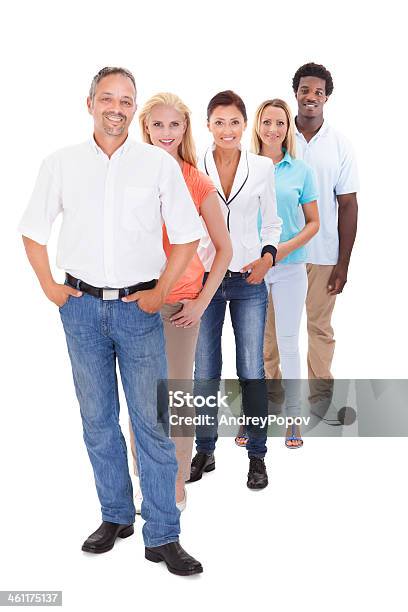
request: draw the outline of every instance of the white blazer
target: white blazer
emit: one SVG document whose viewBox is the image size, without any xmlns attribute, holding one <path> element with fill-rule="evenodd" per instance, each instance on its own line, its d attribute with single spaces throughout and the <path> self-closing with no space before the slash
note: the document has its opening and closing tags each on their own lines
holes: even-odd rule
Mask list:
<svg viewBox="0 0 408 612">
<path fill-rule="evenodd" d="M 228 269 L 234 271 L 240 271 L 244 266 L 260 257 L 263 246 L 270 245 L 277 248 L 281 232 L 282 221 L 277 215 L 275 188 L 275 169 L 271 159 L 242 150 L 229 199 L 225 197 L 214 159 L 213 152 L 215 145 L 211 146 L 200 160 L 199 165 L 200 170 L 209 176 L 217 189 L 221 207 L 231 239 L 233 248 L 233 256 Z M 201 239 L 198 251 L 200 257 L 206 271 L 210 270 L 215 254 L 215 250 L 207 231 L 205 237 Z M 261 231 L 258 230 L 258 218 L 260 212 L 262 220 Z"/>
</svg>

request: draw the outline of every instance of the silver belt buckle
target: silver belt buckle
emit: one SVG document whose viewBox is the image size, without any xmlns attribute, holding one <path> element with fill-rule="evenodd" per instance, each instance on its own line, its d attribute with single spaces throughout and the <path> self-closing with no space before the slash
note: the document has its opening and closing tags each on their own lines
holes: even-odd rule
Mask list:
<svg viewBox="0 0 408 612">
<path fill-rule="evenodd" d="M 102 298 L 104 300 L 114 300 L 119 299 L 119 289 L 103 289 L 103 293 Z"/>
</svg>

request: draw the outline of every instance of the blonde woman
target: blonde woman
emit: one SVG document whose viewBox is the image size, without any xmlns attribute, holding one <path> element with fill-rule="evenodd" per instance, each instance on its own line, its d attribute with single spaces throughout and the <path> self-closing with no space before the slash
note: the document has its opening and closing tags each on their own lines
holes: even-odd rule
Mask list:
<svg viewBox="0 0 408 612">
<path fill-rule="evenodd" d="M 192 376 L 195 352 L 201 317 L 221 282 L 227 269 L 232 256 L 232 246 L 224 219 L 220 209 L 216 190 L 210 179 L 198 170 L 189 110 L 179 97 L 171 93 L 159 93 L 148 100 L 140 111 L 139 120 L 142 137 L 145 142 L 163 149 L 173 156 L 178 163 L 194 203 L 206 226 L 216 253 L 207 281 L 203 287 L 204 266 L 196 253 L 183 275 L 172 289 L 161 312 L 165 333 L 168 368 L 168 378 L 180 381 L 191 380 Z M 179 466 L 176 484 L 176 501 L 180 510 L 185 509 L 186 495 L 184 484 L 189 477 L 194 432 L 179 427 L 171 433 L 176 445 L 176 454 Z M 168 238 L 165 226 L 163 226 L 163 247 L 168 257 L 172 247 Z M 137 467 L 136 451 L 132 429 L 130 428 L 131 442 L 135 471 Z M 140 512 L 141 491 L 136 494 L 136 510 Z M 186 415 L 185 408 L 181 414 Z"/>
<path fill-rule="evenodd" d="M 251 148 L 254 153 L 271 158 L 275 166 L 275 184 L 278 214 L 282 221 L 282 232 L 276 258 L 277 264 L 267 274 L 265 278 L 269 295 L 269 303 L 265 334 L 264 359 L 267 378 L 271 357 L 271 336 L 275 336 L 270 326 L 275 326 L 282 371 L 282 376 L 285 381 L 285 399 L 287 415 L 294 417 L 300 414 L 300 380 L 301 375 L 299 349 L 299 329 L 307 292 L 306 253 L 305 245 L 319 231 L 319 217 L 317 203 L 317 186 L 313 171 L 305 162 L 296 158 L 294 121 L 287 103 L 279 99 L 272 99 L 262 102 L 256 112 L 253 127 Z M 287 428 L 285 445 L 292 449 L 301 447 L 303 443 L 298 426 L 292 425 Z M 303 212 L 305 224 L 302 230 L 299 224 L 299 206 Z"/>
</svg>

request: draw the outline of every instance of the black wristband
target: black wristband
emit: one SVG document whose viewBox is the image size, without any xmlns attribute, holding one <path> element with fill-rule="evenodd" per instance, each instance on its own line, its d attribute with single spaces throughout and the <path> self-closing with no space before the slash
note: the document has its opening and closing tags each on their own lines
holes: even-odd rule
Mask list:
<svg viewBox="0 0 408 612">
<path fill-rule="evenodd" d="M 265 253 L 269 253 L 271 254 L 273 259 L 273 263 L 272 266 L 276 266 L 275 265 L 277 250 L 274 246 L 270 245 L 267 245 L 263 247 L 261 252 L 261 256 L 262 258 Z"/>
</svg>

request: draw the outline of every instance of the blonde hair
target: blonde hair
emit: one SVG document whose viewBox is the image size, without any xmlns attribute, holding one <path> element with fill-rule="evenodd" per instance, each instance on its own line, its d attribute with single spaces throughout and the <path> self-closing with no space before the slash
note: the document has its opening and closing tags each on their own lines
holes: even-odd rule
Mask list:
<svg viewBox="0 0 408 612">
<path fill-rule="evenodd" d="M 143 141 L 149 144 L 153 144 L 149 134 L 146 129 L 146 125 L 149 120 L 150 115 L 154 107 L 161 104 L 172 107 L 181 114 L 182 114 L 186 123 L 186 129 L 183 135 L 183 139 L 179 146 L 178 153 L 183 160 L 197 168 L 197 161 L 195 145 L 192 134 L 191 121 L 190 117 L 191 113 L 189 109 L 177 95 L 167 92 L 161 92 L 151 97 L 143 106 L 139 114 L 139 121 L 141 133 Z"/>
<path fill-rule="evenodd" d="M 290 155 L 294 158 L 296 157 L 296 150 L 295 127 L 294 120 L 290 109 L 287 103 L 280 99 L 269 99 L 260 104 L 256 111 L 252 130 L 251 145 L 251 151 L 256 154 L 260 155 L 262 148 L 262 141 L 260 137 L 260 131 L 261 119 L 263 111 L 269 106 L 280 108 L 285 112 L 288 125 L 287 133 L 282 145 Z"/>
</svg>

